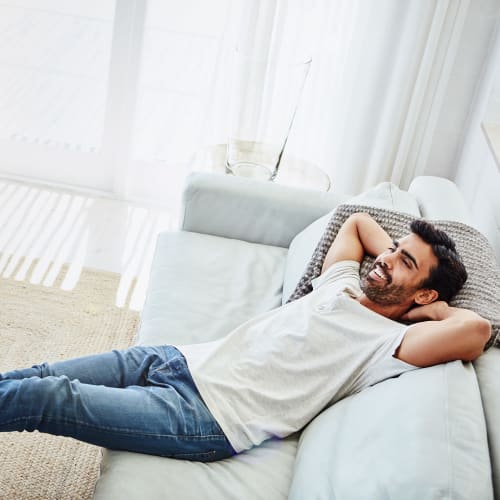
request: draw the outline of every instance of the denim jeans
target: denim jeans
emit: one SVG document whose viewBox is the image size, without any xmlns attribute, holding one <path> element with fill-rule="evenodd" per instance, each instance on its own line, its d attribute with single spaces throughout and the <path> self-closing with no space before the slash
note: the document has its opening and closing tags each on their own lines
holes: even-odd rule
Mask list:
<svg viewBox="0 0 500 500">
<path fill-rule="evenodd" d="M 49 364 L 45 363 L 25 369 L 12 371 L 0 375 L 0 431 L 38 431 L 58 435 L 67 436 L 103 447 L 190 460 L 211 461 L 227 458 L 235 453 L 220 427 L 204 403 L 193 382 L 183 355 L 173 346 L 142 347 L 136 346 L 129 349 L 88 356 Z"/>
</svg>

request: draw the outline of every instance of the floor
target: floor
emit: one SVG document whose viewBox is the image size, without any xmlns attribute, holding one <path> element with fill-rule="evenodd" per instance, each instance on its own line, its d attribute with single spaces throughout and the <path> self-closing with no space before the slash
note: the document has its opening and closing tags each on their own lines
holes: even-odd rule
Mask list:
<svg viewBox="0 0 500 500">
<path fill-rule="evenodd" d="M 177 215 L 157 208 L 146 207 L 117 200 L 58 189 L 0 179 L 0 275 L 51 287 L 65 264 L 69 265 L 61 286 L 69 290 L 75 286 L 83 266 L 120 273 L 121 279 L 116 304 L 122 307 L 129 292 L 133 288 L 129 307 L 138 311 L 142 308 L 148 284 L 150 266 L 158 232 L 177 228 Z"/>
</svg>

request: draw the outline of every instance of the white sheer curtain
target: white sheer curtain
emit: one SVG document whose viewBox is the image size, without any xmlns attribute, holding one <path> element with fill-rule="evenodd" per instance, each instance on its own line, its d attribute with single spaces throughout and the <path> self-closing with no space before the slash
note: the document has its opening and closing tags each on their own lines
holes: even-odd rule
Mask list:
<svg viewBox="0 0 500 500">
<path fill-rule="evenodd" d="M 316 164 L 330 175 L 334 188 L 352 194 L 386 179 L 404 185 L 421 169 L 447 79 L 447 63 L 453 60 L 454 41 L 459 35 L 467 0 L 333 0 L 125 0 L 100 2 L 14 0 L 3 2 L 4 37 L 0 39 L 0 84 L 4 105 L 14 117 L 22 102 L 25 119 L 14 131 L 4 112 L 0 117 L 0 172 L 98 189 L 131 199 L 142 199 L 175 206 L 193 155 L 203 147 L 226 142 L 232 115 L 235 71 L 234 47 L 243 46 L 271 62 L 292 56 L 301 58 L 312 54 L 312 64 L 285 154 L 291 154 Z M 272 63 L 262 75 L 260 91 L 245 89 L 245 112 L 251 109 L 261 127 L 272 123 L 274 105 L 281 98 Z M 37 64 L 33 44 L 26 46 L 18 62 L 15 58 L 19 40 L 35 31 L 42 63 Z M 59 74 L 61 93 L 54 89 L 42 107 L 35 104 L 46 88 L 47 75 Z M 46 75 L 41 80 L 13 75 L 16 66 L 25 65 L 36 75 Z M 97 89 L 89 96 L 83 93 L 85 78 Z M 45 133 L 48 124 L 61 135 L 59 142 Z M 71 77 L 75 90 L 71 95 L 69 83 L 63 83 Z M 90 64 L 89 70 L 81 71 L 79 63 Z"/>
<path fill-rule="evenodd" d="M 281 25 L 280 37 L 294 44 L 298 38 L 313 49 L 313 63 L 310 76 L 288 147 L 289 151 L 315 162 L 330 175 L 334 188 L 346 192 L 356 193 L 386 179 L 404 186 L 423 169 L 427 148 L 426 139 L 434 133 L 434 120 L 440 109 L 442 93 L 448 81 L 447 69 L 453 58 L 468 2 L 437 2 L 433 0 L 381 0 L 374 2 L 363 0 L 318 0 L 311 2 L 283 2 L 278 21 Z"/>
</svg>

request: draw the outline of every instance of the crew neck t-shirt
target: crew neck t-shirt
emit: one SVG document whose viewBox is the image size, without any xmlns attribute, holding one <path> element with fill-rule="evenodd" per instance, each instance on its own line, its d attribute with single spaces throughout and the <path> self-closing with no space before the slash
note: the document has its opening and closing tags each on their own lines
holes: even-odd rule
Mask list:
<svg viewBox="0 0 500 500">
<path fill-rule="evenodd" d="M 260 315 L 244 323 L 222 338 L 212 342 L 178 347 L 185 357 L 192 376 L 201 396 L 237 453 L 273 437 L 284 437 L 302 428 L 324 409 L 351 394 L 416 367 L 394 357 L 408 326 L 384 317 L 360 304 L 356 299 L 361 293 L 358 261 L 342 261 L 334 264 L 324 273 L 313 281 L 313 291 L 306 296 Z"/>
</svg>

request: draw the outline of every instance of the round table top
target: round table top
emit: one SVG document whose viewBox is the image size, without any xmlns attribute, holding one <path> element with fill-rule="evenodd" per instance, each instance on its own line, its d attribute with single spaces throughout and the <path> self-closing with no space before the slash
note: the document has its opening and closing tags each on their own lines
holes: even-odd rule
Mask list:
<svg viewBox="0 0 500 500">
<path fill-rule="evenodd" d="M 321 169 L 316 164 L 285 154 L 282 159 L 278 172 L 273 182 L 290 186 L 323 191 L 328 191 L 331 187 L 331 182 L 329 176 Z M 202 148 L 191 158 L 190 167 L 193 170 L 204 171 L 232 175 L 234 175 L 226 170 L 226 144 L 217 144 Z"/>
</svg>

